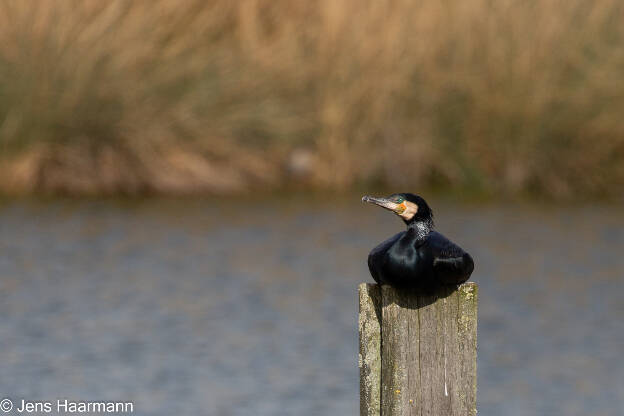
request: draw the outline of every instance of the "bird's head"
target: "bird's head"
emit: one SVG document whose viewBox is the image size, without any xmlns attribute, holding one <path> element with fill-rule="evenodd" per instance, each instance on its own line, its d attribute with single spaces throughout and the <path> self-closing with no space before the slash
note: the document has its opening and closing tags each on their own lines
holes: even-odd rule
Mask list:
<svg viewBox="0 0 624 416">
<path fill-rule="evenodd" d="M 421 197 L 417 195 L 409 193 L 396 193 L 384 198 L 380 198 L 369 196 L 363 196 L 362 201 L 374 204 L 391 211 L 403 219 L 404 222 L 408 225 L 420 223 L 425 224 L 431 229 L 433 226 L 433 213 L 425 200 Z"/>
</svg>

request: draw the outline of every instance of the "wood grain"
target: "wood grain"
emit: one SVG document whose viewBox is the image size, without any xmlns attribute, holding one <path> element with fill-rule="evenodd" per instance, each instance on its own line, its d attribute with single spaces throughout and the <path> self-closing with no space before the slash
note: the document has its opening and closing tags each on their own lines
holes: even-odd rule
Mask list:
<svg viewBox="0 0 624 416">
<path fill-rule="evenodd" d="M 381 305 L 381 293 L 378 285 L 362 283 L 359 287 L 359 354 L 360 382 L 360 416 L 380 416 L 381 354 L 381 334 L 380 325 Z"/>
<path fill-rule="evenodd" d="M 395 289 L 389 286 L 360 285 L 360 361 L 361 415 L 406 416 L 436 415 L 463 416 L 476 414 L 476 390 L 477 304 L 478 286 L 472 282 L 456 287 L 445 287 L 430 296 Z"/>
</svg>

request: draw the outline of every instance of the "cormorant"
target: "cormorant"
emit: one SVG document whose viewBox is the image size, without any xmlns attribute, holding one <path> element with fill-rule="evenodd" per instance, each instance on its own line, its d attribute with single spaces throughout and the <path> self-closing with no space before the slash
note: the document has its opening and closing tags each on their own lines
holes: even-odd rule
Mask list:
<svg viewBox="0 0 624 416">
<path fill-rule="evenodd" d="M 443 285 L 458 285 L 468 280 L 474 268 L 473 260 L 469 254 L 434 229 L 433 212 L 422 197 L 409 193 L 397 193 L 385 198 L 379 198 L 364 196 L 361 201 L 378 205 L 393 212 L 403 219 L 408 228 L 383 242 L 371 251 L 368 258 L 368 264 L 371 275 L 378 284 L 387 284 L 401 288 L 411 288 L 431 292 Z"/>
</svg>

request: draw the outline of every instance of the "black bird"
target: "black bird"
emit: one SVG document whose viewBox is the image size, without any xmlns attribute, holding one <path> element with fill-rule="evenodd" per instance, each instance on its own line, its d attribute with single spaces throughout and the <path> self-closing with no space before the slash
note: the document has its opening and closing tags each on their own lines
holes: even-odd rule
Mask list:
<svg viewBox="0 0 624 416">
<path fill-rule="evenodd" d="M 371 251 L 368 258 L 368 264 L 371 275 L 378 284 L 388 284 L 395 287 L 415 289 L 430 292 L 443 285 L 458 285 L 468 280 L 474 268 L 473 260 L 469 254 L 438 232 L 434 231 L 433 214 L 423 197 L 409 193 L 398 193 L 385 198 L 379 198 L 364 196 L 361 201 L 378 205 L 393 212 L 404 220 L 408 230 L 399 233 L 383 242 Z"/>
</svg>

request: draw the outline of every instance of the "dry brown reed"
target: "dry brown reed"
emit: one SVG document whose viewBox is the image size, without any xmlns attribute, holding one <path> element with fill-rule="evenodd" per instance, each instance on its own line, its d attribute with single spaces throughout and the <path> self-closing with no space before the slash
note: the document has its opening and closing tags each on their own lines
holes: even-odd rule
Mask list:
<svg viewBox="0 0 624 416">
<path fill-rule="evenodd" d="M 222 193 L 300 185 L 341 189 L 361 183 L 413 189 L 430 186 L 512 194 L 529 191 L 557 196 L 615 194 L 624 189 L 624 6 L 617 0 L 471 0 L 371 1 L 215 0 L 66 0 L 60 1 L 0 0 L 0 190 L 10 193 L 132 194 L 151 193 Z"/>
</svg>

